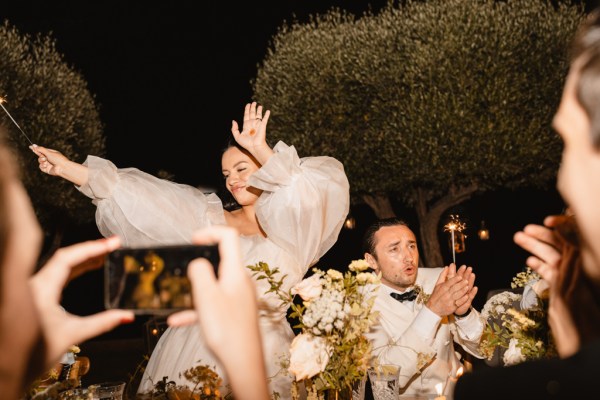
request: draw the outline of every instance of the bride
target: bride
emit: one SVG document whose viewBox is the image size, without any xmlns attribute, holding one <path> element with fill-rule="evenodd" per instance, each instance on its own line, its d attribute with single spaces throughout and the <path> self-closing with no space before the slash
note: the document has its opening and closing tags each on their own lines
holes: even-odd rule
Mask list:
<svg viewBox="0 0 600 400">
<path fill-rule="evenodd" d="M 244 264 L 249 265 L 264 261 L 272 268 L 277 267 L 285 277 L 283 290 L 288 290 L 302 279 L 310 266 L 326 253 L 336 241 L 349 208 L 349 185 L 342 164 L 333 158 L 324 156 L 300 158 L 294 147 L 281 142 L 272 148 L 266 143 L 266 127 L 271 113 L 254 102 L 245 106 L 242 132 L 233 120 L 231 131 L 235 142 L 222 153 L 222 170 L 226 187 L 240 207 L 231 211 L 224 210 L 222 200 L 214 194 L 206 195 L 196 188 L 159 179 L 134 168 L 119 169 L 110 161 L 89 155 L 83 164 L 71 161 L 57 151 L 34 145 L 31 149 L 38 155 L 39 167 L 43 172 L 69 180 L 97 206 L 96 219 L 99 230 L 104 236 L 119 235 L 125 247 L 187 243 L 191 240 L 193 231 L 208 225 L 229 225 L 239 230 Z M 219 363 L 207 348 L 196 325 L 169 327 L 161 337 L 151 356 L 138 391 L 147 392 L 165 376 L 179 384 L 189 384 L 180 373 L 199 364 L 214 366 L 226 385 L 227 380 Z M 289 346 L 294 335 L 286 318 L 286 309 L 281 308 L 279 299 L 272 293 L 266 293 L 270 288 L 265 280 L 257 280 L 256 286 L 260 310 L 259 318 L 271 393 L 277 392 L 282 399 L 290 397 L 291 376 L 281 366 L 287 358 Z"/>
</svg>

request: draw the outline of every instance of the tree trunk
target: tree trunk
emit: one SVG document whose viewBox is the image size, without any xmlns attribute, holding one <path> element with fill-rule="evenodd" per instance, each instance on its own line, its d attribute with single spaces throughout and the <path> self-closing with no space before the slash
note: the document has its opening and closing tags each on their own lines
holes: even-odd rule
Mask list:
<svg viewBox="0 0 600 400">
<path fill-rule="evenodd" d="M 473 185 L 466 187 L 452 188 L 447 195 L 441 198 L 428 208 L 427 196 L 422 188 L 417 189 L 416 202 L 416 210 L 420 226 L 421 250 L 421 266 L 430 267 L 443 267 L 445 264 L 442 258 L 440 244 L 438 238 L 438 227 L 440 219 L 443 213 L 451 207 L 461 203 L 469 198 L 477 189 L 477 185 Z"/>
<path fill-rule="evenodd" d="M 390 200 L 388 195 L 384 193 L 378 193 L 373 195 L 367 194 L 361 195 L 366 204 L 370 206 L 374 210 L 375 214 L 378 219 L 382 219 L 395 217 L 396 215 L 392 208 Z"/>
</svg>

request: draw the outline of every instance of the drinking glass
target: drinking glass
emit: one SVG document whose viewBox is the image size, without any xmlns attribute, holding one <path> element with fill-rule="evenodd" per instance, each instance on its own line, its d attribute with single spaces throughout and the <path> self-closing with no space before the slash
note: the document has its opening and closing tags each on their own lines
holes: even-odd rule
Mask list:
<svg viewBox="0 0 600 400">
<path fill-rule="evenodd" d="M 399 397 L 399 379 L 400 367 L 391 365 L 381 365 L 369 368 L 368 374 L 373 394 L 374 400 L 397 400 Z"/>
</svg>

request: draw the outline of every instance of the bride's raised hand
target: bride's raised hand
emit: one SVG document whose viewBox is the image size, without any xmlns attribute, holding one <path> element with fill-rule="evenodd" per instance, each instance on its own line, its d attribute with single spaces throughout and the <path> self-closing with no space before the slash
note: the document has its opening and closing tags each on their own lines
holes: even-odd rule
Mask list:
<svg viewBox="0 0 600 400">
<path fill-rule="evenodd" d="M 245 105 L 244 118 L 242 126 L 242 131 L 240 132 L 238 123 L 234 120 L 232 123 L 231 131 L 235 141 L 241 146 L 248 151 L 263 165 L 272 153 L 272 151 L 266 141 L 266 127 L 271 113 L 267 109 L 263 116 L 263 107 L 254 102 Z"/>
</svg>

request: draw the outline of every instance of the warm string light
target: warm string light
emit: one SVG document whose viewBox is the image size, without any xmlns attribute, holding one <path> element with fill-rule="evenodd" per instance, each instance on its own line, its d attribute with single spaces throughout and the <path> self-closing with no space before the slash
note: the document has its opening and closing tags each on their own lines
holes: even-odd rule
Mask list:
<svg viewBox="0 0 600 400">
<path fill-rule="evenodd" d="M 5 106 L 2 104 L 6 102 L 6 99 L 4 97 L 0 97 L 0 106 L 8 116 L 14 124 L 28 141 L 32 146 L 33 144 L 33 143 L 25 133 L 9 112 L 5 107 Z"/>
<path fill-rule="evenodd" d="M 489 235 L 490 235 L 489 231 L 485 225 L 485 221 L 481 221 L 481 227 L 479 231 L 478 230 L 478 235 L 481 241 L 482 240 L 489 240 Z"/>
<path fill-rule="evenodd" d="M 354 229 L 356 225 L 356 221 L 354 217 L 352 215 L 348 215 L 345 221 L 344 222 L 344 227 L 347 229 Z"/>
<path fill-rule="evenodd" d="M 466 228 L 466 224 L 461 221 L 460 220 L 458 215 L 450 215 L 450 220 L 444 227 L 444 232 L 451 232 L 452 249 L 453 263 L 456 263 L 455 254 L 456 250 L 455 249 L 455 232 L 462 232 Z"/>
</svg>

